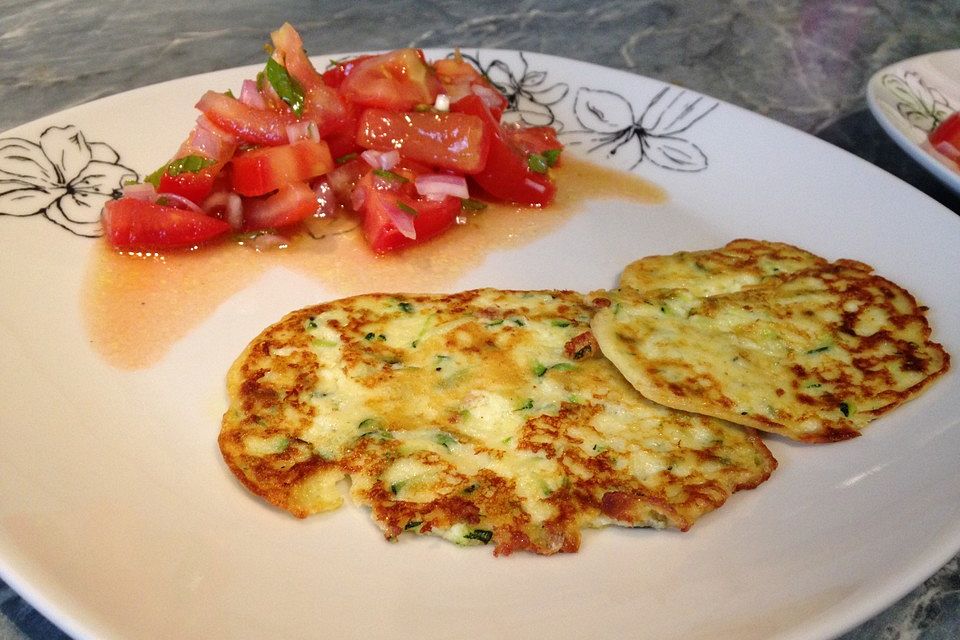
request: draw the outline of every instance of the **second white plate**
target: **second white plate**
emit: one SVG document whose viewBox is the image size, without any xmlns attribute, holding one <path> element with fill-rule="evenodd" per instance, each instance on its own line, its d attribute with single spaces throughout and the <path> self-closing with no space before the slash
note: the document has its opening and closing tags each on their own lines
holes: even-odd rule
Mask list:
<svg viewBox="0 0 960 640">
<path fill-rule="evenodd" d="M 920 55 L 885 67 L 872 76 L 867 87 L 867 97 L 869 108 L 882 127 L 901 148 L 956 193 L 960 194 L 960 169 L 950 160 L 936 151 L 927 141 L 928 134 L 950 114 L 960 109 L 960 49 Z"/>
</svg>

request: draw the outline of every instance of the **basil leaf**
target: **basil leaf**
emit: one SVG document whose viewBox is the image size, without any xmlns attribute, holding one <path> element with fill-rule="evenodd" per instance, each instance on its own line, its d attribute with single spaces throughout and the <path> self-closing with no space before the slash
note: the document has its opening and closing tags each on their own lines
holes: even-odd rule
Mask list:
<svg viewBox="0 0 960 640">
<path fill-rule="evenodd" d="M 176 176 L 182 173 L 197 173 L 205 168 L 216 164 L 216 160 L 195 154 L 192 154 L 172 161 L 165 167 L 165 173 L 172 177 Z"/>
<path fill-rule="evenodd" d="M 216 164 L 215 160 L 195 154 L 191 154 L 174 160 L 162 166 L 144 178 L 144 182 L 152 184 L 155 188 L 159 188 L 160 182 L 164 174 L 174 177 L 182 173 L 197 173 L 205 168 Z"/>
<path fill-rule="evenodd" d="M 529 154 L 527 161 L 528 168 L 533 172 L 543 174 L 547 173 L 550 165 L 545 157 L 540 154 Z"/>
<path fill-rule="evenodd" d="M 266 76 L 271 85 L 281 99 L 290 106 L 294 113 L 299 117 L 303 115 L 304 101 L 304 91 L 298 82 L 288 73 L 287 69 L 272 58 L 268 58 L 266 66 Z"/>
<path fill-rule="evenodd" d="M 391 171 L 383 169 L 373 169 L 373 174 L 388 181 L 398 183 L 405 183 L 409 181 L 406 177 Z"/>
</svg>

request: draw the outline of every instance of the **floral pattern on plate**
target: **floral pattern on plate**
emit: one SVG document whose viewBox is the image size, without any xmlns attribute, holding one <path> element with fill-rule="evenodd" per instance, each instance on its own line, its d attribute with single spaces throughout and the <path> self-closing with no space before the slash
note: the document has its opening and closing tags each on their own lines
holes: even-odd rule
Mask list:
<svg viewBox="0 0 960 640">
<path fill-rule="evenodd" d="M 0 138 L 0 215 L 21 217 L 40 215 L 79 236 L 96 237 L 102 235 L 100 215 L 104 202 L 117 194 L 126 181 L 138 179 L 138 173 L 120 163 L 118 152 L 103 142 L 88 142 L 77 126 L 69 125 L 64 127 L 48 127 L 35 142 L 17 137 Z"/>
</svg>

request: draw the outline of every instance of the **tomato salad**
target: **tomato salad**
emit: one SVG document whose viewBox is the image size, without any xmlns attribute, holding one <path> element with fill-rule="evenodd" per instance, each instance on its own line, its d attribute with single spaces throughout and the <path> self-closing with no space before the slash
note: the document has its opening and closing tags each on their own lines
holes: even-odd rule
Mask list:
<svg viewBox="0 0 960 640">
<path fill-rule="evenodd" d="M 202 115 L 173 158 L 140 183 L 125 186 L 121 198 L 107 202 L 102 218 L 107 241 L 120 250 L 153 251 L 193 247 L 219 237 L 294 234 L 313 218 L 355 214 L 373 251 L 384 253 L 429 240 L 454 225 L 462 211 L 483 208 L 485 199 L 539 207 L 550 205 L 556 192 L 551 170 L 558 165 L 562 148 L 552 127 L 529 127 L 500 121 L 509 102 L 488 79 L 460 55 L 428 63 L 422 51 L 409 48 L 337 62 L 320 74 L 304 52 L 300 34 L 287 23 L 271 34 L 272 50 L 263 72 L 242 84 L 239 95 L 207 91 L 196 105 Z"/>
</svg>

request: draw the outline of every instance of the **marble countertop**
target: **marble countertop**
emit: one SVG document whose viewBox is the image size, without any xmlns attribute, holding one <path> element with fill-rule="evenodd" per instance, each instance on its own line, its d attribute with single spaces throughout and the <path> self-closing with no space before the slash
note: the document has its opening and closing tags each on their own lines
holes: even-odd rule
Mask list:
<svg viewBox="0 0 960 640">
<path fill-rule="evenodd" d="M 287 20 L 299 29 L 310 53 L 454 45 L 529 50 L 570 57 L 673 82 L 749 109 L 824 139 L 883 168 L 960 213 L 960 201 L 890 141 L 867 111 L 864 92 L 868 77 L 887 64 L 922 53 L 957 47 L 957 6 L 955 0 L 742 0 L 691 2 L 682 0 L 496 1 L 480 3 L 434 0 L 355 3 L 220 0 L 208 3 L 171 0 L 161 3 L 128 2 L 123 0 L 0 0 L 0 132 L 68 107 L 152 83 L 208 71 L 262 62 L 261 51 L 250 43 L 265 41 L 270 31 Z M 960 555 L 901 600 L 841 638 L 850 640 L 910 638 L 932 640 L 960 637 Z M 46 639 L 66 637 L 0 581 L 0 640 Z"/>
</svg>

